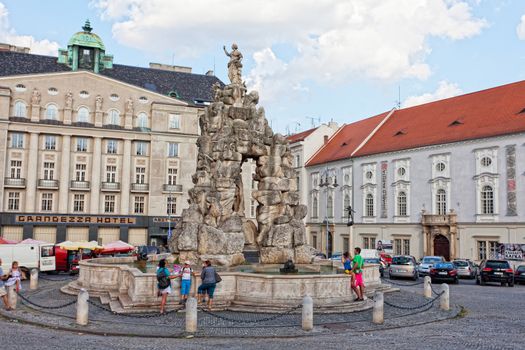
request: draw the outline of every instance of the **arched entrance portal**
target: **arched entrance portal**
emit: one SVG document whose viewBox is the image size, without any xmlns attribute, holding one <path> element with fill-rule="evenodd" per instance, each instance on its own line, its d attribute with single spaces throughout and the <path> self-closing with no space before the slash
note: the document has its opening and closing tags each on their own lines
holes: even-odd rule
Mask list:
<svg viewBox="0 0 525 350">
<path fill-rule="evenodd" d="M 450 260 L 450 243 L 448 239 L 444 236 L 440 234 L 435 236 L 433 244 L 434 250 L 434 255 L 437 256 L 443 256 L 447 261 Z"/>
</svg>

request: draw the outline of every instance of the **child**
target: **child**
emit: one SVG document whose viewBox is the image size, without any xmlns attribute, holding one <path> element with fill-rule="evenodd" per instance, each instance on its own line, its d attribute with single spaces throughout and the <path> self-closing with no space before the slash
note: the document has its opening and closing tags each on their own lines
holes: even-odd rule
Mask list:
<svg viewBox="0 0 525 350">
<path fill-rule="evenodd" d="M 190 261 L 185 261 L 183 267 L 180 271 L 179 277 L 181 277 L 181 299 L 178 304 L 182 304 L 186 302 L 191 288 L 191 282 L 192 276 L 196 276 L 192 269 Z"/>
</svg>

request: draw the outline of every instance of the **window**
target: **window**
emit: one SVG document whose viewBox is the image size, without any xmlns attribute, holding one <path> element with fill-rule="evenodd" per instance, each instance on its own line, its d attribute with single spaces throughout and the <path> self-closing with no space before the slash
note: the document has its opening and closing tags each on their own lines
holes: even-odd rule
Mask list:
<svg viewBox="0 0 525 350">
<path fill-rule="evenodd" d="M 111 183 L 115 183 L 116 181 L 116 166 L 112 165 L 108 165 L 107 167 L 106 165 L 106 182 Z"/>
<path fill-rule="evenodd" d="M 18 84 L 15 86 L 15 90 L 21 92 L 26 91 L 26 86 L 22 84 Z"/>
<path fill-rule="evenodd" d="M 84 90 L 82 91 L 80 91 L 79 96 L 82 98 L 88 98 L 89 96 L 89 92 Z"/>
<path fill-rule="evenodd" d="M 178 169 L 174 168 L 168 168 L 168 172 L 167 183 L 169 185 L 176 185 L 177 183 L 177 177 Z"/>
<path fill-rule="evenodd" d="M 76 181 L 85 181 L 86 175 L 86 164 L 76 164 L 75 168 L 76 172 L 75 177 Z"/>
<path fill-rule="evenodd" d="M 400 239 L 395 239 L 394 242 L 394 254 L 399 255 L 403 254 L 402 253 L 402 240 Z"/>
<path fill-rule="evenodd" d="M 368 194 L 366 195 L 365 204 L 365 216 L 374 216 L 374 198 L 372 194 Z"/>
<path fill-rule="evenodd" d="M 110 95 L 110 99 L 113 101 L 118 101 L 119 99 L 120 98 L 118 94 L 113 93 L 113 94 Z"/>
<path fill-rule="evenodd" d="M 168 197 L 167 200 L 167 213 L 168 215 L 172 215 L 176 214 L 176 198 L 170 197 Z"/>
<path fill-rule="evenodd" d="M 399 255 L 410 255 L 410 239 L 394 239 L 394 254 Z"/>
<path fill-rule="evenodd" d="M 147 155 L 147 143 L 145 142 L 136 142 L 136 155 L 143 156 Z"/>
<path fill-rule="evenodd" d="M 114 213 L 115 211 L 115 195 L 107 195 L 105 196 L 104 205 L 104 212 L 107 213 Z"/>
<path fill-rule="evenodd" d="M 119 111 L 113 109 L 108 111 L 108 124 L 113 125 L 120 125 L 120 115 Z"/>
<path fill-rule="evenodd" d="M 493 160 L 489 157 L 483 157 L 481 160 L 481 164 L 483 167 L 487 167 L 491 165 L 492 161 Z"/>
<path fill-rule="evenodd" d="M 140 128 L 148 128 L 148 118 L 146 113 L 142 112 L 138 114 L 137 119 L 137 127 Z"/>
<path fill-rule="evenodd" d="M 402 191 L 398 193 L 397 202 L 398 216 L 406 216 L 407 214 L 407 197 L 405 192 Z"/>
<path fill-rule="evenodd" d="M 406 255 L 410 255 L 410 240 L 408 239 L 403 239 L 403 254 Z"/>
<path fill-rule="evenodd" d="M 142 97 L 138 97 L 140 98 L 138 99 L 140 103 L 146 103 L 148 102 L 148 98 L 145 96 L 140 96 Z"/>
<path fill-rule="evenodd" d="M 47 91 L 49 95 L 57 95 L 58 93 L 58 89 L 54 87 L 52 87 L 48 88 L 48 91 Z"/>
<path fill-rule="evenodd" d="M 54 162 L 44 162 L 44 180 L 53 180 L 54 178 Z"/>
<path fill-rule="evenodd" d="M 118 143 L 117 140 L 107 140 L 107 153 L 110 154 L 117 154 Z"/>
<path fill-rule="evenodd" d="M 22 161 L 18 160 L 11 160 L 10 165 L 11 163 L 11 175 L 10 177 L 14 179 L 19 179 L 21 178 L 22 166 Z"/>
<path fill-rule="evenodd" d="M 52 211 L 52 206 L 53 194 L 51 193 L 42 193 L 42 203 L 41 210 L 44 211 Z"/>
<path fill-rule="evenodd" d="M 333 199 L 332 195 L 330 195 L 328 196 L 327 209 L 327 217 L 329 218 L 333 218 L 334 216 Z"/>
<path fill-rule="evenodd" d="M 145 178 L 146 168 L 144 167 L 136 167 L 135 171 L 136 177 L 136 183 L 139 184 L 144 184 L 145 182 Z"/>
<path fill-rule="evenodd" d="M 405 175 L 406 171 L 407 170 L 403 167 L 398 168 L 398 172 L 397 170 L 399 176 L 401 176 L 401 177 Z"/>
<path fill-rule="evenodd" d="M 485 186 L 482 188 L 481 195 L 481 208 L 482 214 L 494 214 L 494 194 L 493 190 L 491 186 Z"/>
<path fill-rule="evenodd" d="M 444 171 L 446 167 L 445 163 L 441 162 L 440 162 L 436 164 L 436 169 L 438 172 L 442 172 Z"/>
<path fill-rule="evenodd" d="M 170 114 L 169 117 L 169 128 L 172 129 L 179 129 L 180 127 L 180 115 L 176 114 Z"/>
<path fill-rule="evenodd" d="M 83 122 L 87 123 L 89 120 L 89 109 L 85 107 L 80 107 L 77 112 L 77 122 Z"/>
<path fill-rule="evenodd" d="M 478 260 L 481 260 L 497 258 L 497 252 L 498 242 L 496 241 L 477 241 L 478 255 Z"/>
<path fill-rule="evenodd" d="M 350 250 L 349 238 L 347 237 L 343 237 L 343 252 L 349 252 Z"/>
<path fill-rule="evenodd" d="M 52 104 L 51 104 L 47 106 L 46 111 L 46 119 L 51 120 L 57 120 L 58 118 L 58 109 L 56 105 Z"/>
<path fill-rule="evenodd" d="M 296 155 L 295 158 L 295 165 L 296 167 L 300 167 L 300 155 Z"/>
<path fill-rule="evenodd" d="M 343 216 L 344 218 L 348 218 L 349 216 L 348 208 L 349 208 L 351 204 L 350 201 L 350 196 L 347 194 L 344 195 L 343 206 Z"/>
<path fill-rule="evenodd" d="M 88 140 L 87 138 L 77 138 L 76 141 L 76 151 L 79 152 L 87 152 L 87 148 Z"/>
<path fill-rule="evenodd" d="M 56 137 L 51 135 L 46 135 L 45 138 L 45 143 L 44 148 L 47 150 L 56 150 Z"/>
<path fill-rule="evenodd" d="M 26 105 L 25 103 L 21 101 L 17 101 L 14 106 L 14 115 L 15 117 L 26 118 L 26 112 L 27 110 Z"/>
<path fill-rule="evenodd" d="M 85 195 L 83 194 L 75 194 L 74 196 L 73 207 L 73 211 L 76 212 L 84 212 L 85 202 Z"/>
<path fill-rule="evenodd" d="M 144 212 L 145 201 L 145 197 L 143 196 L 135 196 L 134 199 L 134 213 L 137 214 L 143 214 Z"/>
<path fill-rule="evenodd" d="M 363 245 L 364 249 L 376 249 L 376 238 L 374 237 L 363 237 Z"/>
<path fill-rule="evenodd" d="M 314 196 L 312 202 L 312 218 L 317 218 L 318 216 L 318 201 L 317 196 Z"/>
<path fill-rule="evenodd" d="M 20 209 L 20 192 L 9 192 L 8 195 L 8 210 L 12 210 L 15 211 Z"/>
<path fill-rule="evenodd" d="M 312 248 L 313 246 L 316 250 L 318 246 L 317 241 L 317 235 L 312 235 Z"/>
<path fill-rule="evenodd" d="M 256 200 L 254 200 L 252 199 L 250 203 L 250 217 L 254 218 L 255 216 L 256 218 L 256 212 L 257 204 Z"/>
<path fill-rule="evenodd" d="M 23 143 L 24 135 L 21 133 L 12 133 L 11 136 L 11 147 L 14 148 L 23 148 Z"/>
<path fill-rule="evenodd" d="M 439 189 L 436 194 L 436 206 L 437 210 L 436 211 L 437 215 L 446 215 L 447 208 L 446 195 L 446 191 L 443 189 Z"/>
<path fill-rule="evenodd" d="M 168 157 L 177 157 L 178 155 L 178 143 L 168 143 Z"/>
</svg>

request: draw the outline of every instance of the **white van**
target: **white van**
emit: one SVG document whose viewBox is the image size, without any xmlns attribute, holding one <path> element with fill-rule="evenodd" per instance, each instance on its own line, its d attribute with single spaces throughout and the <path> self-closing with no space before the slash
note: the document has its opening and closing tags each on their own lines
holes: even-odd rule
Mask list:
<svg viewBox="0 0 525 350">
<path fill-rule="evenodd" d="M 36 268 L 42 271 L 54 271 L 56 267 L 54 252 L 54 244 L 46 243 L 40 244 L 0 244 L 0 257 L 2 260 L 2 267 L 4 271 L 8 271 L 11 267 L 12 261 L 17 261 L 21 270 L 27 272 L 31 269 Z"/>
</svg>

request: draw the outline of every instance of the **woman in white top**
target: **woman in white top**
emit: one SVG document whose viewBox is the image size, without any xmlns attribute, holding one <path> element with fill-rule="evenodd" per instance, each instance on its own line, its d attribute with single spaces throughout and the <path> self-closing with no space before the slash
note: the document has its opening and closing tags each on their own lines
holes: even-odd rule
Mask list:
<svg viewBox="0 0 525 350">
<path fill-rule="evenodd" d="M 15 286 L 17 294 L 20 291 L 21 287 L 21 272 L 18 266 L 18 262 L 17 261 L 13 261 L 12 263 L 12 267 L 9 274 L 9 277 L 5 283 L 6 288 L 7 287 L 11 287 Z"/>
</svg>

